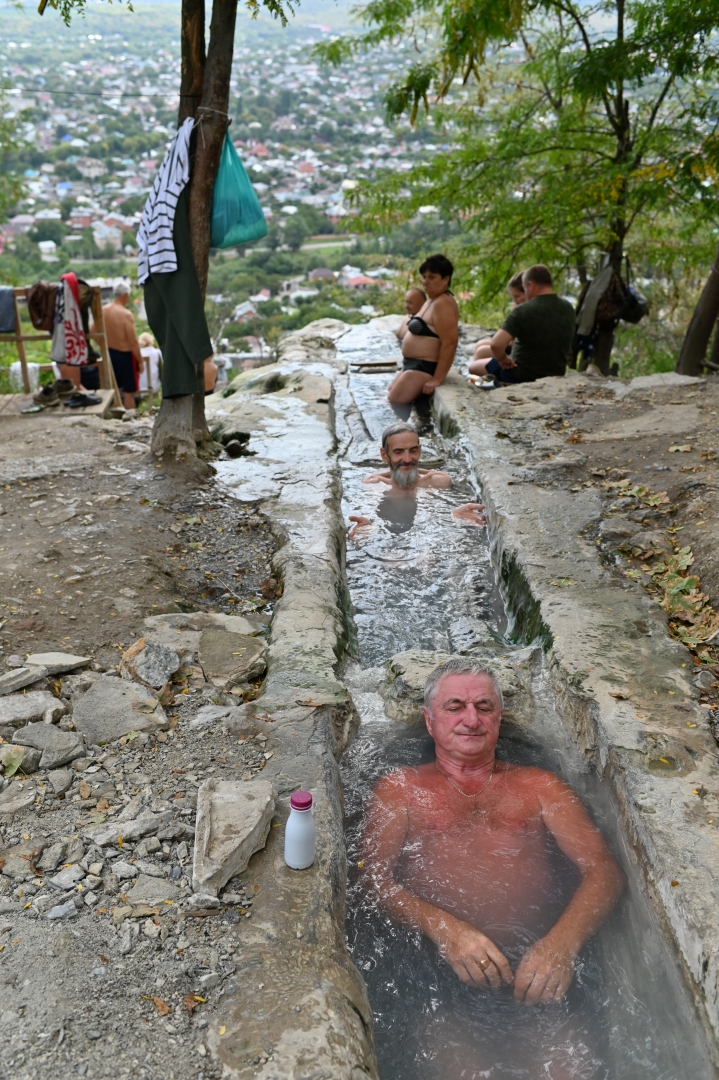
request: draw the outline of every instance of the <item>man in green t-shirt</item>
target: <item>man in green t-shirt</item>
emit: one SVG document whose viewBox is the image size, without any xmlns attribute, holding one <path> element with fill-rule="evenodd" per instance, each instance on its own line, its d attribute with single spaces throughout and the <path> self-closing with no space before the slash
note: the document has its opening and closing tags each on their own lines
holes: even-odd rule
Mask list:
<svg viewBox="0 0 719 1080">
<path fill-rule="evenodd" d="M 510 383 L 530 382 L 543 377 L 564 375 L 572 344 L 575 327 L 575 313 L 571 304 L 554 293 L 551 274 L 546 266 L 538 263 L 522 273 L 526 302 L 513 308 L 501 328 L 492 338 L 491 345 L 493 360 L 487 361 L 486 370 L 501 382 Z M 511 355 L 506 351 L 511 342 Z"/>
</svg>

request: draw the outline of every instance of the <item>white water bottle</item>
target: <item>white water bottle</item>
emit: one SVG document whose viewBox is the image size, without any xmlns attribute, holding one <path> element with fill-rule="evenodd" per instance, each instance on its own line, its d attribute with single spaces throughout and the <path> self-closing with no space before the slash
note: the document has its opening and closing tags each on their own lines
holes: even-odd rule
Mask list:
<svg viewBox="0 0 719 1080">
<path fill-rule="evenodd" d="M 284 858 L 286 863 L 290 868 L 300 870 L 310 867 L 314 861 L 315 855 L 315 827 L 312 812 L 312 805 L 313 801 L 311 793 L 301 790 L 292 794 L 290 801 L 290 815 L 286 825 L 285 836 Z"/>
</svg>

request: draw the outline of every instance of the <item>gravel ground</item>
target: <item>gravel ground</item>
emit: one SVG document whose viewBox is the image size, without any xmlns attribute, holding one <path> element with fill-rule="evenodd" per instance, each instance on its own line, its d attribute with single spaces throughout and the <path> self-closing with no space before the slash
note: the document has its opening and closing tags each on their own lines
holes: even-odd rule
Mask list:
<svg viewBox="0 0 719 1080">
<path fill-rule="evenodd" d="M 230 882 L 218 907 L 192 895 L 191 874 L 197 790 L 204 778 L 246 779 L 259 773 L 273 752 L 265 736 L 229 736 L 215 725 L 191 725 L 200 706 L 239 703 L 206 682 L 200 667 L 178 672 L 174 701 L 166 704 L 170 729 L 87 748 L 85 755 L 50 774 L 45 770 L 11 779 L 11 790 L 34 789 L 35 803 L 17 814 L 0 814 L 0 1052 L 4 1072 L 17 1078 L 120 1077 L 206 1078 L 220 1075 L 207 1054 L 202 1038 L 242 948 L 242 927 L 262 905 L 263 894 L 241 877 Z M 183 611 L 269 614 L 278 588 L 268 572 L 275 544 L 269 525 L 251 509 L 233 502 L 204 475 L 156 465 L 146 452 L 151 423 L 48 418 L 42 439 L 19 438 L 29 421 L 15 417 L 0 425 L 0 619 L 0 671 L 32 652 L 57 650 L 91 657 L 85 674 L 51 678 L 29 689 L 47 688 L 73 706 L 100 671 L 114 675 L 122 652 L 142 634 L 144 616 Z M 97 847 L 85 830 L 101 819 L 131 821 L 146 813 L 162 815 L 162 825 L 140 839 Z M 148 880 L 161 885 L 167 899 L 145 903 L 127 894 Z M 71 712 L 58 725 L 72 730 Z"/>
</svg>

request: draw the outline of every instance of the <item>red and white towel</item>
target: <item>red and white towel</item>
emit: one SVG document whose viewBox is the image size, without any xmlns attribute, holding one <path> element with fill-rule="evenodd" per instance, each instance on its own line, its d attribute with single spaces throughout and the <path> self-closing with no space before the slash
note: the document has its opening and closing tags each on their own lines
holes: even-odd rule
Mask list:
<svg viewBox="0 0 719 1080">
<path fill-rule="evenodd" d="M 57 363 L 73 366 L 85 366 L 88 362 L 88 346 L 83 327 L 79 299 L 78 281 L 76 275 L 71 272 L 62 275 L 56 298 L 55 321 L 53 332 L 51 351 L 51 359 Z"/>
</svg>

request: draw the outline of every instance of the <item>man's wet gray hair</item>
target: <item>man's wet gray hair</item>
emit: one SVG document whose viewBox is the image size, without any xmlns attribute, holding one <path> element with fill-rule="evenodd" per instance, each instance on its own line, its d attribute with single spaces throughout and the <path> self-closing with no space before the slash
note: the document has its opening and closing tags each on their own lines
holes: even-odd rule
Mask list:
<svg viewBox="0 0 719 1080">
<path fill-rule="evenodd" d="M 450 675 L 468 675 L 475 676 L 484 675 L 490 680 L 499 701 L 500 709 L 503 709 L 503 694 L 495 673 L 480 662 L 469 658 L 458 657 L 447 661 L 434 670 L 425 683 L 424 696 L 424 704 L 432 716 L 432 702 L 442 679 Z"/>
<path fill-rule="evenodd" d="M 411 433 L 418 437 L 416 429 L 410 424 L 402 421 L 398 421 L 388 426 L 382 433 L 382 447 L 386 452 L 388 442 L 391 437 L 407 432 Z"/>
<path fill-rule="evenodd" d="M 113 293 L 115 297 L 126 296 L 130 296 L 131 290 L 126 281 L 120 280 L 115 281 L 113 288 Z"/>
</svg>

